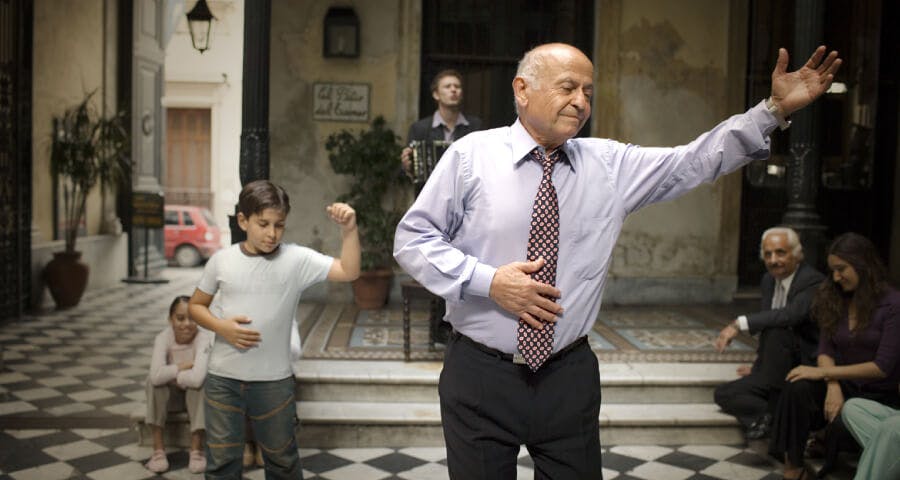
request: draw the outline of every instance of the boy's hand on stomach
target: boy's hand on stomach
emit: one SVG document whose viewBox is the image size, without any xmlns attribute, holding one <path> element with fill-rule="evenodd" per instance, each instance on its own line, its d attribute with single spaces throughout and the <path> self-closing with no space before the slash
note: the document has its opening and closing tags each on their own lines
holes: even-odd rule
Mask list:
<svg viewBox="0 0 900 480">
<path fill-rule="evenodd" d="M 247 349 L 258 345 L 261 339 L 260 332 L 242 327 L 242 325 L 252 322 L 248 317 L 242 315 L 226 318 L 223 323 L 225 323 L 218 333 L 229 343 L 239 349 Z"/>
</svg>

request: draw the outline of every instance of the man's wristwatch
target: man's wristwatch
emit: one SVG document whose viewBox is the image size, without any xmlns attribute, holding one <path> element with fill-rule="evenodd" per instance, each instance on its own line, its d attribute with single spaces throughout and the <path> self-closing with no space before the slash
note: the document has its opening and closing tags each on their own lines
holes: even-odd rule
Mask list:
<svg viewBox="0 0 900 480">
<path fill-rule="evenodd" d="M 766 98 L 765 105 L 768 111 L 773 114 L 777 121 L 778 125 L 781 130 L 785 130 L 790 127 L 791 122 L 790 119 L 784 117 L 784 116 L 772 99 L 771 95 L 770 97 Z"/>
</svg>

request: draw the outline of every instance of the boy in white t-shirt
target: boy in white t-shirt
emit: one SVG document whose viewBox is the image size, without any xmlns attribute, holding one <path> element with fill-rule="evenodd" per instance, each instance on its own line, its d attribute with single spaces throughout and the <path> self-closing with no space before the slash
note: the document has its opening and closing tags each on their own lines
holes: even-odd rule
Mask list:
<svg viewBox="0 0 900 480">
<path fill-rule="evenodd" d="M 284 189 L 266 180 L 258 180 L 246 185 L 239 196 L 237 222 L 247 234 L 247 240 L 219 251 L 210 258 L 190 302 L 191 317 L 200 325 L 216 333 L 204 389 L 205 399 L 207 478 L 241 478 L 245 431 L 244 415 L 250 419 L 256 442 L 263 454 L 267 478 L 302 479 L 294 432 L 295 423 L 294 380 L 291 368 L 290 331 L 301 294 L 310 285 L 325 280 L 349 282 L 357 278 L 360 270 L 360 249 L 355 212 L 348 204 L 336 203 L 326 207 L 327 214 L 341 227 L 342 237 L 341 257 L 337 259 L 295 244 L 280 244 L 291 204 Z"/>
</svg>

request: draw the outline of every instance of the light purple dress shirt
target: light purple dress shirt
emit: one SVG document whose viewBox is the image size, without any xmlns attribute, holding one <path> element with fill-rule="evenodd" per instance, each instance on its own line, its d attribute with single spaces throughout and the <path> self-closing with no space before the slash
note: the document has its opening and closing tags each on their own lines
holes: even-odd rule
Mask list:
<svg viewBox="0 0 900 480">
<path fill-rule="evenodd" d="M 497 267 L 525 259 L 533 203 L 542 175 L 542 167 L 527 154 L 538 145 L 518 120 L 512 126 L 471 133 L 450 145 L 416 200 L 397 227 L 393 255 L 404 270 L 431 291 L 447 300 L 446 318 L 456 330 L 478 342 L 507 353 L 516 353 L 518 317 L 500 308 L 489 296 L 490 286 Z M 651 203 L 673 199 L 702 183 L 711 182 L 753 160 L 766 159 L 769 154 L 769 134 L 778 124 L 762 101 L 747 112 L 728 119 L 687 145 L 670 148 L 646 148 L 605 139 L 587 138 L 570 139 L 561 146 L 569 159 L 554 168 L 553 181 L 558 194 L 560 217 L 560 246 L 556 284 L 562 295 L 558 301 L 564 309 L 555 328 L 554 351 L 558 351 L 590 331 L 597 317 L 613 248 L 627 215 Z"/>
</svg>

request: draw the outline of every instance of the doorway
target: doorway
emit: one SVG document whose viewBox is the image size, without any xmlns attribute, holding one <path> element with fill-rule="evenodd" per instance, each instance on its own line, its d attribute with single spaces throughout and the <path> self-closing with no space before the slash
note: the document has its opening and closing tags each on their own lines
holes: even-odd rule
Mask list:
<svg viewBox="0 0 900 480">
<path fill-rule="evenodd" d="M 892 199 L 896 194 L 893 182 L 897 159 L 897 85 L 900 78 L 896 64 L 898 34 L 883 26 L 882 19 L 896 18 L 899 9 L 895 1 L 863 0 L 856 2 L 828 0 L 824 2 L 824 42 L 828 48 L 838 50 L 844 62 L 835 79 L 841 86 L 818 100 L 818 131 L 820 162 L 816 208 L 829 240 L 844 232 L 853 231 L 871 238 L 887 262 L 891 241 Z M 771 156 L 766 162 L 755 162 L 744 168 L 739 266 L 739 282 L 745 286 L 757 286 L 764 269 L 759 254 L 760 236 L 764 230 L 781 222 L 788 200 L 784 167 L 789 154 L 790 130 L 773 132 Z M 751 3 L 750 33 L 747 86 L 747 107 L 753 105 L 769 95 L 772 69 L 776 62 L 778 47 L 785 46 L 790 50 L 794 28 L 794 4 L 775 0 L 756 0 Z M 791 52 L 790 70 L 796 69 L 811 52 Z M 824 258 L 816 267 L 824 271 Z"/>
<path fill-rule="evenodd" d="M 210 189 L 211 181 L 211 110 L 207 108 L 176 108 L 168 107 L 166 111 L 166 167 L 164 179 L 164 188 L 166 203 L 173 204 L 202 206 L 212 210 L 213 194 Z"/>
<path fill-rule="evenodd" d="M 431 115 L 436 107 L 430 91 L 430 82 L 438 72 L 445 69 L 455 69 L 463 75 L 464 99 L 464 112 L 480 117 L 485 128 L 493 128 L 512 124 L 516 120 L 511 87 L 519 59 L 526 51 L 540 44 L 551 42 L 563 42 L 579 47 L 590 59 L 593 49 L 594 0 L 497 0 L 489 2 L 473 0 L 423 0 L 422 53 L 419 118 Z M 581 131 L 584 136 L 591 131 L 590 120 Z"/>
</svg>

